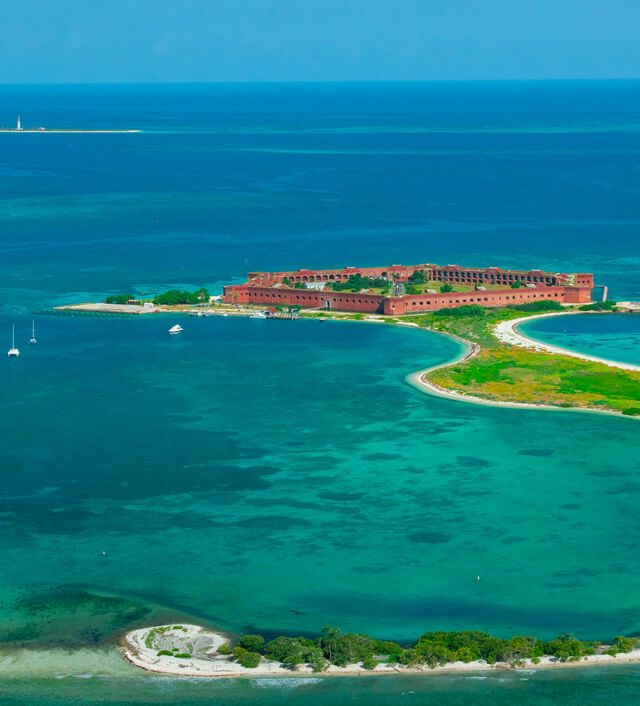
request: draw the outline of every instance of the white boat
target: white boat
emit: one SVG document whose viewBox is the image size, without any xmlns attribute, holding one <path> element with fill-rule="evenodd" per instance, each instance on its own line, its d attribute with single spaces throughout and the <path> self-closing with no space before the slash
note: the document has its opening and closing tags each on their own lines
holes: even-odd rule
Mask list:
<svg viewBox="0 0 640 706">
<path fill-rule="evenodd" d="M 263 312 L 255 312 L 250 315 L 250 318 L 259 319 L 266 319 L 267 315 Z"/>
<path fill-rule="evenodd" d="M 8 356 L 11 357 L 16 357 L 20 355 L 19 351 L 15 346 L 15 325 L 12 325 L 12 345 L 8 352 Z"/>
<path fill-rule="evenodd" d="M 183 329 L 180 325 L 176 324 L 169 329 L 169 333 L 172 335 L 178 334 L 182 332 L 184 330 Z"/>
<path fill-rule="evenodd" d="M 31 345 L 35 345 L 37 342 L 37 340 L 35 336 L 35 323 L 36 322 L 32 321 L 32 336 L 29 341 L 30 346 Z"/>
</svg>

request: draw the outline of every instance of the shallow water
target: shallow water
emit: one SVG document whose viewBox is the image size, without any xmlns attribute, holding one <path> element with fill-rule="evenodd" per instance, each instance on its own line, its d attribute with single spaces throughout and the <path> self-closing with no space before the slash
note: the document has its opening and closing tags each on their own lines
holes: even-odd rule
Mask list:
<svg viewBox="0 0 640 706">
<path fill-rule="evenodd" d="M 52 679 L 24 679 L 20 677 L 7 681 L 0 680 L 0 699 L 10 706 L 36 703 L 46 706 L 58 704 L 110 704 L 117 706 L 136 704 L 183 704 L 191 706 L 210 704 L 284 704 L 293 703 L 342 705 L 379 704 L 383 706 L 399 704 L 435 704 L 447 706 L 459 706 L 470 703 L 491 706 L 516 703 L 533 706 L 564 704 L 569 706 L 602 705 L 618 702 L 637 704 L 640 685 L 640 667 L 622 665 L 599 669 L 577 668 L 554 673 L 523 671 L 461 676 L 441 675 L 346 678 L 306 678 L 230 680 L 183 679 L 158 677 L 67 675 Z"/>
<path fill-rule="evenodd" d="M 111 703 L 228 700 L 328 703 L 395 702 L 402 697 L 442 703 L 519 701 L 542 704 L 557 692 L 566 704 L 628 697 L 638 675 L 632 668 L 511 679 L 335 680 L 265 688 L 258 682 L 193 683 L 141 675 L 107 649 L 127 627 L 182 618 L 232 630 L 315 633 L 328 622 L 390 638 L 412 639 L 428 628 L 474 628 L 549 636 L 566 631 L 600 639 L 639 629 L 638 522 L 640 440 L 636 421 L 572 413 L 492 409 L 429 397 L 404 383 L 406 374 L 453 357 L 458 344 L 431 333 L 355 323 L 185 319 L 182 337 L 167 336 L 174 317 L 122 318 L 37 314 L 37 347 L 26 345 L 33 312 L 50 312 L 52 304 L 93 300 L 124 291 L 150 294 L 167 288 L 242 281 L 247 270 L 403 262 L 430 262 L 548 268 L 553 271 L 593 271 L 617 299 L 638 298 L 638 83 L 374 85 L 373 86 L 5 87 L 0 92 L 0 122 L 11 124 L 18 104 L 25 124 L 140 127 L 148 132 L 132 135 L 0 135 L 0 332 L 16 322 L 21 357 L 0 364 L 4 408 L 0 423 L 0 642 L 0 692 L 5 703 L 90 703 L 95 694 Z M 625 317 L 592 317 L 605 326 L 608 350 L 622 354 L 630 336 Z M 575 345 L 598 346 L 595 329 L 576 331 Z"/>
<path fill-rule="evenodd" d="M 434 398 L 406 385 L 404 374 L 454 356 L 458 344 L 433 333 L 358 323 L 185 318 L 182 337 L 166 334 L 175 317 L 129 318 L 42 317 L 38 345 L 4 366 L 7 442 L 0 453 L 5 481 L 0 569 L 3 603 L 22 600 L 7 616 L 27 629 L 24 640 L 56 644 L 61 627 L 67 641 L 90 642 L 93 628 L 100 640 L 127 617 L 139 619 L 135 606 L 93 603 L 82 591 L 114 594 L 142 604 L 157 604 L 233 630 L 317 632 L 327 623 L 397 638 L 414 638 L 427 628 L 485 628 L 501 634 L 530 632 L 547 636 L 567 629 L 591 638 L 638 630 L 638 573 L 633 548 L 640 538 L 631 510 L 640 499 L 640 486 L 635 481 L 640 445 L 636 421 L 595 416 L 486 408 Z M 83 613 L 105 614 L 95 629 Z"/>
<path fill-rule="evenodd" d="M 640 316 L 636 314 L 621 314 L 609 315 L 605 314 L 591 315 L 586 314 L 568 317 L 554 317 L 533 320 L 520 325 L 522 332 L 532 337 L 548 343 L 614 361 L 640 365 Z"/>
</svg>

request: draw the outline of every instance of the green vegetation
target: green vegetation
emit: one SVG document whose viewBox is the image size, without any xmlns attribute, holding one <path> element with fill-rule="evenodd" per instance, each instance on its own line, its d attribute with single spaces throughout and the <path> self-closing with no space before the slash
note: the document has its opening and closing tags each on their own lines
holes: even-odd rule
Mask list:
<svg viewBox="0 0 640 706">
<path fill-rule="evenodd" d="M 422 271 L 416 270 L 409 276 L 408 280 L 411 284 L 415 285 L 420 284 L 424 284 L 428 282 L 428 278 L 426 272 Z"/>
<path fill-rule="evenodd" d="M 105 298 L 104 303 L 111 304 L 127 304 L 127 302 L 131 300 L 135 300 L 135 296 L 132 294 L 123 294 L 121 295 L 109 296 Z"/>
<path fill-rule="evenodd" d="M 259 652 L 264 646 L 264 638 L 260 635 L 245 635 L 239 640 L 238 645 L 246 650 L 254 652 Z"/>
<path fill-rule="evenodd" d="M 219 646 L 218 650 L 217 650 L 219 654 L 223 655 L 227 655 L 231 653 L 231 649 L 229 643 L 223 643 L 223 644 Z"/>
<path fill-rule="evenodd" d="M 512 289 L 518 289 L 522 287 L 522 283 L 518 281 L 515 281 L 511 283 L 510 286 Z"/>
<path fill-rule="evenodd" d="M 175 658 L 180 659 L 189 659 L 191 658 L 191 654 L 189 653 L 175 653 L 177 654 L 173 655 Z"/>
<path fill-rule="evenodd" d="M 614 639 L 612 646 L 603 652 L 614 657 L 619 653 L 629 653 L 638 646 L 638 639 L 634 637 L 625 637 L 619 636 Z"/>
<path fill-rule="evenodd" d="M 156 296 L 153 300 L 154 304 L 169 306 L 190 304 L 192 305 L 209 301 L 209 293 L 206 288 L 202 288 L 193 292 L 177 290 L 170 290 L 163 294 Z"/>
<path fill-rule="evenodd" d="M 472 316 L 476 317 L 479 316 L 484 316 L 486 311 L 483 307 L 476 305 L 461 305 L 463 306 L 440 309 L 434 312 L 433 315 L 439 317 L 449 317 Z"/>
<path fill-rule="evenodd" d="M 561 303 L 554 300 L 550 300 L 546 301 L 542 300 L 538 300 L 522 304 L 517 304 L 509 305 L 507 308 L 518 311 L 540 313 L 559 311 L 566 311 L 566 308 Z"/>
<path fill-rule="evenodd" d="M 334 291 L 359 292 L 364 289 L 376 289 L 381 294 L 385 294 L 389 291 L 390 285 L 389 281 L 384 278 L 376 278 L 364 277 L 357 274 L 349 276 L 346 282 L 333 282 L 329 283 L 329 287 Z"/>
<path fill-rule="evenodd" d="M 617 411 L 628 416 L 640 416 L 640 372 L 620 369 L 572 357 L 545 353 L 504 344 L 493 335 L 492 328 L 501 321 L 523 317 L 523 312 L 532 314 L 565 310 L 557 301 L 536 301 L 530 303 L 497 309 L 482 309 L 469 305 L 403 318 L 422 327 L 457 336 L 480 346 L 477 354 L 469 359 L 431 372 L 426 378 L 441 388 L 497 401 L 547 405 L 570 408 L 575 407 Z"/>
<path fill-rule="evenodd" d="M 364 669 L 373 669 L 381 660 L 410 666 L 425 665 L 433 668 L 457 661 L 468 662 L 481 660 L 491 664 L 502 661 L 518 667 L 528 658 L 537 663 L 543 655 L 556 657 L 560 661 L 577 661 L 588 655 L 596 654 L 601 646 L 600 642 L 582 642 L 569 633 L 547 642 L 530 636 L 516 636 L 509 639 L 501 639 L 479 631 L 441 631 L 425 633 L 413 644 L 404 647 L 394 642 L 377 640 L 364 634 L 344 633 L 332 626 L 326 626 L 318 639 L 280 636 L 266 643 L 257 635 L 244 636 L 234 648 L 233 655 L 243 666 L 256 667 L 262 657 L 279 662 L 293 669 L 302 664 L 312 664 L 315 671 L 323 671 L 331 664 L 339 666 L 362 663 Z M 610 648 L 599 651 L 614 655 L 621 652 L 629 652 L 640 645 L 640 638 L 616 637 Z M 261 648 L 251 652 L 240 645 L 247 644 L 261 644 Z"/>
<path fill-rule="evenodd" d="M 443 293 L 448 293 L 453 292 L 453 287 L 450 283 L 445 283 L 440 286 L 440 292 Z"/>
<path fill-rule="evenodd" d="M 158 651 L 157 655 L 160 656 L 174 656 L 172 651 L 164 649 L 159 651 Z"/>
<path fill-rule="evenodd" d="M 238 645 L 234 648 L 233 653 L 234 658 L 244 667 L 251 668 L 256 668 L 259 664 L 262 657 L 260 653 L 248 650 Z M 256 636 L 248 636 L 251 637 L 258 637 Z M 264 643 L 263 638 L 262 641 Z"/>
<path fill-rule="evenodd" d="M 582 311 L 616 311 L 616 302 L 612 300 L 606 300 L 608 301 L 595 302 L 591 304 L 583 305 L 578 308 Z"/>
</svg>

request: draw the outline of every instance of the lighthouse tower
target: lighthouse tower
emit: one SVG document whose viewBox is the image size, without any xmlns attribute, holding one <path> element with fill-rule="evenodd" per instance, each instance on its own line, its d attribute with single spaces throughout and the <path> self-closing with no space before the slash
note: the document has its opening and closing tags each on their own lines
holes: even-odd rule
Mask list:
<svg viewBox="0 0 640 706">
<path fill-rule="evenodd" d="M 18 131 L 22 130 L 21 125 L 20 115 L 19 117 L 18 115 L 17 122 L 17 129 Z"/>
</svg>

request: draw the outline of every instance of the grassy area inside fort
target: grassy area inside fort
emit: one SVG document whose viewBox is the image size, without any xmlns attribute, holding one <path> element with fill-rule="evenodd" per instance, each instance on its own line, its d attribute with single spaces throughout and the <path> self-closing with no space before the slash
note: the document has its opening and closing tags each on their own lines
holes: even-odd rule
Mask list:
<svg viewBox="0 0 640 706">
<path fill-rule="evenodd" d="M 504 344 L 492 334 L 492 329 L 498 322 L 563 309 L 555 303 L 536 302 L 532 304 L 491 310 L 470 306 L 402 318 L 427 329 L 454 335 L 479 346 L 479 351 L 473 357 L 455 364 L 432 371 L 425 376 L 427 381 L 447 391 L 456 392 L 501 402 L 540 404 L 562 407 L 578 407 L 614 411 L 633 416 L 640 415 L 640 372 L 614 368 L 598 363 L 560 355 L 535 351 Z"/>
</svg>

